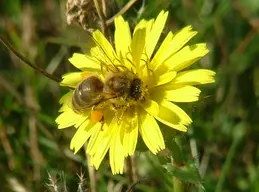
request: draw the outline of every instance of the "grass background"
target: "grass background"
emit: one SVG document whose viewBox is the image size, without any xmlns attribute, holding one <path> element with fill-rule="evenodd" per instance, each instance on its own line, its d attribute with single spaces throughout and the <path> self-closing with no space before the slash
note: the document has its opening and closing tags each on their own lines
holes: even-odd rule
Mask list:
<svg viewBox="0 0 259 192">
<path fill-rule="evenodd" d="M 176 31 L 182 27 L 191 24 L 199 33 L 192 43 L 206 41 L 211 51 L 202 61 L 196 64 L 194 68 L 203 67 L 217 71 L 216 84 L 201 87 L 202 91 L 201 101 L 193 104 L 181 106 L 191 115 L 193 122 L 188 133 L 178 139 L 182 143 L 186 169 L 186 173 L 161 166 L 166 162 L 147 152 L 141 153 L 136 153 L 134 168 L 137 172 L 135 180 L 140 182 L 134 187 L 134 191 L 172 191 L 172 175 L 178 175 L 185 180 L 188 186 L 187 191 L 215 191 L 219 192 L 244 191 L 259 191 L 259 150 L 258 146 L 259 124 L 259 12 L 259 4 L 257 0 L 165 0 L 157 1 L 148 0 L 136 2 L 123 16 L 133 25 L 142 18 L 150 18 L 156 16 L 163 8 L 171 12 L 167 24 L 167 30 Z M 96 185 L 96 191 L 126 191 L 128 182 L 128 174 L 112 176 L 107 159 L 92 178 L 89 174 L 94 172 L 89 168 L 83 149 L 75 157 L 69 149 L 69 142 L 74 132 L 73 128 L 60 131 L 55 123 L 59 107 L 58 100 L 67 90 L 33 70 L 18 59 L 1 44 L 0 47 L 0 191 L 92 191 L 90 177 Z M 24 1 L 16 0 L 9 1 L 3 0 L 0 4 L 0 34 L 10 41 L 13 46 L 27 58 L 34 63 L 60 78 L 63 73 L 76 70 L 68 63 L 68 59 L 75 51 L 79 52 L 78 43 L 82 43 L 87 47 L 89 39 L 85 37 L 85 33 L 78 27 L 66 25 L 65 1 L 45 0 Z M 110 11 L 107 15 L 112 16 L 126 4 L 126 0 L 109 1 Z M 193 165 L 197 165 L 199 170 L 201 179 L 190 169 Z M 172 137 L 176 134 L 169 132 Z"/>
</svg>

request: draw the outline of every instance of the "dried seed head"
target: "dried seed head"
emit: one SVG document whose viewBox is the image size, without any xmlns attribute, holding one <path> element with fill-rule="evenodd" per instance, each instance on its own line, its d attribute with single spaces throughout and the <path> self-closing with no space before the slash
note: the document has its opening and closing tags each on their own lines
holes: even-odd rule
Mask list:
<svg viewBox="0 0 259 192">
<path fill-rule="evenodd" d="M 92 28 L 95 28 L 98 21 L 98 15 L 94 6 L 93 2 L 90 0 L 67 0 L 66 8 L 66 12 L 67 22 L 69 25 L 74 22 L 80 24 L 84 30 L 91 31 L 92 31 Z"/>
</svg>

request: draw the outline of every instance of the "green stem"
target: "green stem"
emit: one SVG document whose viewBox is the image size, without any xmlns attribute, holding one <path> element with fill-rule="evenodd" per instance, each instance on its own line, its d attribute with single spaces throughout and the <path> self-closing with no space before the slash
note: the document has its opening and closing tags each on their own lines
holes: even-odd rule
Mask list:
<svg viewBox="0 0 259 192">
<path fill-rule="evenodd" d="M 175 139 L 172 143 L 171 145 L 171 149 L 173 153 L 172 154 L 174 162 L 173 163 L 174 165 L 172 166 L 178 167 L 183 165 L 184 164 L 183 159 L 182 150 L 180 146 L 181 146 L 180 141 L 179 139 Z M 180 180 L 176 177 L 173 177 L 174 192 L 184 192 L 185 184 L 184 182 Z"/>
<path fill-rule="evenodd" d="M 175 192 L 184 192 L 184 183 L 177 178 L 175 177 L 173 177 L 174 191 Z"/>
</svg>

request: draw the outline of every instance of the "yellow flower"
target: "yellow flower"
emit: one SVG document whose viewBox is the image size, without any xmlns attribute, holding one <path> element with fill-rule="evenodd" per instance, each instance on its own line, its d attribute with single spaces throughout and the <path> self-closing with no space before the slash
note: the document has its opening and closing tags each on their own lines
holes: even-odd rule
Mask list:
<svg viewBox="0 0 259 192">
<path fill-rule="evenodd" d="M 113 47 L 100 31 L 96 30 L 93 34 L 93 38 L 96 42 L 96 46 L 92 47 L 89 54 L 83 54 L 75 53 L 69 60 L 74 66 L 82 71 L 64 75 L 61 85 L 70 86 L 76 88 L 88 74 L 94 74 L 100 77 L 101 81 L 105 81 L 110 72 L 117 73 L 130 74 L 137 78 L 141 82 L 137 90 L 141 90 L 140 96 L 136 99 L 124 96 L 104 101 L 105 104 L 99 106 L 98 110 L 93 107 L 83 113 L 76 113 L 69 104 L 72 100 L 73 90 L 62 97 L 60 101 L 62 105 L 59 116 L 56 120 L 59 129 L 74 126 L 77 130 L 71 141 L 70 148 L 76 153 L 87 141 L 87 147 L 86 152 L 90 155 L 91 163 L 97 169 L 108 151 L 109 151 L 110 166 L 113 174 L 123 173 L 124 161 L 127 156 L 134 154 L 139 134 L 150 151 L 155 154 L 159 151 L 165 148 L 163 136 L 157 122 L 161 122 L 166 125 L 174 129 L 185 132 L 187 131 L 187 126 L 192 123 L 191 118 L 179 107 L 174 103 L 181 102 L 192 102 L 197 101 L 201 91 L 193 85 L 213 83 L 215 74 L 212 70 L 200 69 L 184 70 L 209 52 L 205 43 L 190 45 L 185 44 L 198 33 L 189 26 L 184 28 L 176 34 L 169 32 L 164 39 L 159 47 L 157 44 L 164 27 L 169 12 L 162 11 L 155 20 L 141 20 L 135 28 L 132 36 L 130 31 L 129 24 L 120 16 L 116 18 L 114 39 L 115 49 Z"/>
</svg>

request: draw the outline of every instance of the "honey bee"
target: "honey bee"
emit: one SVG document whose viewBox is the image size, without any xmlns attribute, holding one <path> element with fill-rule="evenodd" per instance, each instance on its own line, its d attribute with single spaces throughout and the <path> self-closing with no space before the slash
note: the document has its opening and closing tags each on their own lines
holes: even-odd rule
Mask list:
<svg viewBox="0 0 259 192">
<path fill-rule="evenodd" d="M 78 85 L 75 89 L 73 93 L 72 100 L 72 106 L 73 110 L 77 113 L 83 113 L 87 111 L 92 107 L 97 108 L 102 106 L 101 104 L 108 101 L 116 108 L 122 106 L 124 102 L 122 104 L 117 101 L 138 101 L 144 98 L 144 89 L 143 82 L 136 75 L 126 72 L 111 72 L 113 73 L 108 73 L 103 81 L 98 77 L 93 75 L 86 78 L 81 82 Z"/>
<path fill-rule="evenodd" d="M 132 71 L 123 66 L 119 66 L 115 65 L 113 61 L 110 60 L 106 53 L 98 43 L 93 39 L 97 46 L 103 54 L 104 58 L 100 60 L 97 57 L 101 64 L 101 72 L 105 80 L 102 80 L 96 76 L 93 75 L 86 78 L 77 86 L 73 93 L 72 102 L 72 107 L 76 113 L 83 113 L 89 111 L 89 108 L 97 109 L 101 109 L 107 104 L 111 106 L 116 109 L 121 107 L 130 106 L 126 104 L 131 103 L 130 105 L 135 102 L 145 100 L 144 95 L 145 97 L 146 87 L 141 79 Z"/>
</svg>

